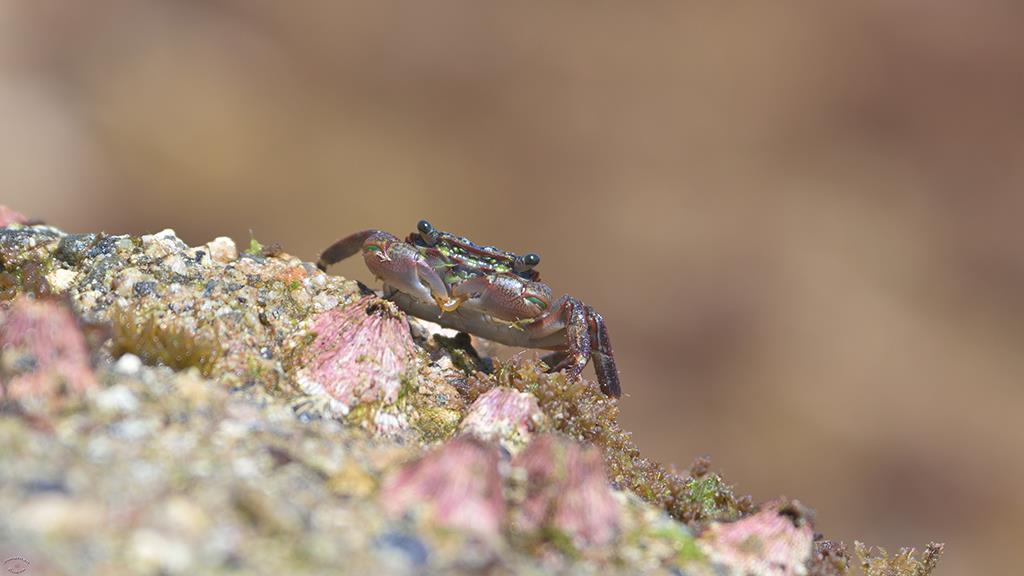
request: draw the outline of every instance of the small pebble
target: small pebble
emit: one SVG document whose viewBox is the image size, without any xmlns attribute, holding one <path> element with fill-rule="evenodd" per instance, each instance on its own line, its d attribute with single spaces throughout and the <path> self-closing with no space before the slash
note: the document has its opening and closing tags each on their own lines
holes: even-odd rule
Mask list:
<svg viewBox="0 0 1024 576">
<path fill-rule="evenodd" d="M 166 536 L 152 529 L 140 529 L 133 534 L 130 551 L 136 562 L 138 568 L 143 568 L 146 573 L 166 573 L 175 574 L 184 573 L 189 569 L 193 562 L 192 550 L 186 543 Z"/>
<path fill-rule="evenodd" d="M 138 409 L 139 402 L 134 393 L 126 385 L 120 384 L 116 384 L 99 392 L 96 396 L 95 402 L 98 408 L 104 412 L 113 413 L 126 414 L 134 412 Z"/>
<path fill-rule="evenodd" d="M 218 237 L 206 244 L 211 259 L 216 262 L 223 263 L 227 263 L 238 259 L 238 255 L 237 248 L 234 242 L 230 237 Z"/>
<path fill-rule="evenodd" d="M 138 356 L 129 353 L 121 356 L 115 363 L 113 367 L 114 372 L 128 376 L 136 375 L 140 370 L 142 366 L 142 361 Z"/>
<path fill-rule="evenodd" d="M 184 242 L 177 237 L 175 231 L 171 229 L 166 229 L 158 233 L 151 235 L 145 235 L 141 237 L 143 249 L 146 255 L 155 258 L 165 257 L 187 248 Z"/>
</svg>

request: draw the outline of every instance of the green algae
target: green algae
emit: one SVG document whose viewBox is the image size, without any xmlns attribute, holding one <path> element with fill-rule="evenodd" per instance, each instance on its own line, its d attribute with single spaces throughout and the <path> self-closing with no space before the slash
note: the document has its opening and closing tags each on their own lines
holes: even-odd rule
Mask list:
<svg viewBox="0 0 1024 576">
<path fill-rule="evenodd" d="M 416 412 L 416 417 L 412 423 L 413 428 L 420 434 L 422 440 L 429 443 L 445 440 L 453 436 L 463 416 L 462 412 L 455 409 L 436 406 L 421 406 Z"/>
<path fill-rule="evenodd" d="M 929 544 L 918 559 L 916 550 L 909 548 L 902 548 L 898 553 L 891 555 L 883 548 L 870 548 L 860 542 L 855 542 L 855 550 L 860 562 L 860 566 L 865 576 L 929 576 L 937 566 L 945 546 L 934 542 Z"/>
<path fill-rule="evenodd" d="M 224 355 L 215 331 L 210 327 L 195 329 L 170 319 L 162 318 L 158 311 L 117 308 L 111 314 L 112 329 L 111 354 L 116 357 L 129 353 L 133 354 L 149 365 L 165 365 L 177 371 L 196 367 L 204 377 L 212 377 L 215 363 Z"/>
<path fill-rule="evenodd" d="M 651 532 L 650 536 L 656 539 L 668 541 L 675 552 L 675 560 L 682 565 L 689 563 L 703 561 L 705 558 L 705 554 L 698 546 L 696 540 L 691 533 L 681 525 L 675 524 L 667 524 Z"/>
<path fill-rule="evenodd" d="M 493 385 L 502 385 L 533 394 L 543 412 L 550 418 L 554 429 L 578 440 L 594 444 L 602 450 L 610 482 L 622 488 L 630 490 L 646 501 L 665 509 L 674 518 L 688 524 L 701 524 L 712 521 L 736 519 L 752 512 L 754 507 L 749 497 L 737 497 L 731 488 L 716 475 L 706 473 L 706 461 L 698 461 L 689 475 L 681 477 L 658 463 L 643 457 L 628 432 L 624 431 L 618 421 L 618 402 L 606 396 L 592 383 L 582 379 L 570 379 L 561 373 L 547 374 L 538 362 L 506 363 L 498 362 L 492 378 L 479 373 L 471 378 L 465 394 L 468 404 Z"/>
<path fill-rule="evenodd" d="M 264 245 L 262 244 L 253 236 L 250 240 L 249 246 L 245 252 L 245 254 L 254 255 L 252 256 L 262 255 L 264 249 Z"/>
</svg>

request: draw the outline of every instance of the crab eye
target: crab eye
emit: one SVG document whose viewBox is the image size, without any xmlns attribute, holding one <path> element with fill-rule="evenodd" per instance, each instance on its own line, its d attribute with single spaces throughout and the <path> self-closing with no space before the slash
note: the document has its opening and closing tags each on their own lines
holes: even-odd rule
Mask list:
<svg viewBox="0 0 1024 576">
<path fill-rule="evenodd" d="M 417 223 L 417 228 L 423 240 L 427 245 L 432 246 L 438 241 L 438 232 L 427 220 L 422 220 Z"/>
<path fill-rule="evenodd" d="M 542 310 L 546 310 L 547 306 L 547 303 L 540 299 L 536 297 L 532 296 L 527 296 L 524 300 L 537 306 Z"/>
<path fill-rule="evenodd" d="M 516 272 L 523 273 L 528 271 L 539 264 L 540 258 L 538 254 L 534 253 L 529 253 L 522 256 L 517 256 L 514 261 L 513 268 Z"/>
</svg>

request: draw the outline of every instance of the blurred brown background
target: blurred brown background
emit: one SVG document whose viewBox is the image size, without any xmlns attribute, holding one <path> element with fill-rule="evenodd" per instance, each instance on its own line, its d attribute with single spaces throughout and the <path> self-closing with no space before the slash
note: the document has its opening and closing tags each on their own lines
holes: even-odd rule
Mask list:
<svg viewBox="0 0 1024 576">
<path fill-rule="evenodd" d="M 1017 572 L 1022 529 L 1024 353 L 1024 4 L 1014 0 L 939 1 L 909 0 L 540 4 L 279 2 L 243 0 L 177 2 L 24 0 L 0 3 L 0 202 L 72 231 L 144 232 L 171 227 L 193 244 L 225 233 L 246 244 L 250 234 L 310 260 L 337 236 L 369 226 L 405 234 L 420 217 L 485 243 L 542 254 L 545 280 L 599 308 L 609 322 L 626 391 L 622 417 L 647 455 L 685 467 L 696 455 L 708 453 L 727 478 L 760 501 L 785 492 L 818 509 L 820 530 L 832 537 L 897 547 L 941 540 L 950 544 L 941 574 L 1008 574 Z M 350 262 L 334 271 L 371 281 L 363 266 Z"/>
</svg>

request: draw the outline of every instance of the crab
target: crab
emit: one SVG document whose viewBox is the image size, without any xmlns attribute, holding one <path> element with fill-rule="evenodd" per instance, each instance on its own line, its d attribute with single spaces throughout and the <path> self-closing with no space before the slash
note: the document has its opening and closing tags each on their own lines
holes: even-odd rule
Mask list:
<svg viewBox="0 0 1024 576">
<path fill-rule="evenodd" d="M 543 360 L 551 372 L 566 371 L 571 378 L 578 378 L 589 361 L 593 361 L 600 389 L 608 396 L 619 397 L 622 391 L 604 318 L 592 308 L 574 297 L 565 295 L 553 300 L 551 287 L 541 281 L 536 267 L 541 259 L 535 252 L 519 255 L 490 246 L 480 246 L 466 238 L 437 229 L 422 219 L 414 232 L 403 241 L 390 233 L 374 229 L 357 232 L 339 240 L 322 252 L 316 266 L 322 270 L 360 252 L 369 270 L 384 283 L 383 295 L 407 314 L 510 346 L 553 350 Z"/>
</svg>

